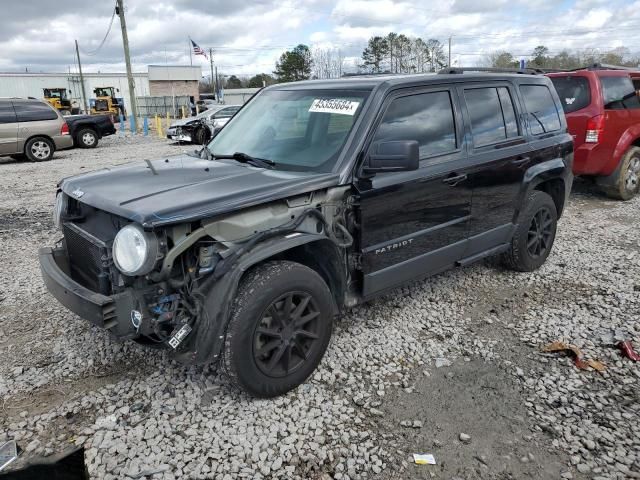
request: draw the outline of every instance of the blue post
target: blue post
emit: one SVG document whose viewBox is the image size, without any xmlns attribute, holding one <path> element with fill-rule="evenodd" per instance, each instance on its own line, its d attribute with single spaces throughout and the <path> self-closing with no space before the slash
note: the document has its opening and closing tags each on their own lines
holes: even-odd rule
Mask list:
<svg viewBox="0 0 640 480">
<path fill-rule="evenodd" d="M 123 134 L 124 134 L 125 127 L 124 122 L 125 121 L 124 118 L 123 114 L 120 111 L 119 115 L 120 129 L 120 133 Z"/>
<path fill-rule="evenodd" d="M 131 116 L 130 117 L 130 130 L 132 134 L 136 134 L 136 122 L 135 117 Z"/>
<path fill-rule="evenodd" d="M 148 117 L 145 116 L 143 120 L 143 134 L 144 136 L 148 136 Z"/>
</svg>

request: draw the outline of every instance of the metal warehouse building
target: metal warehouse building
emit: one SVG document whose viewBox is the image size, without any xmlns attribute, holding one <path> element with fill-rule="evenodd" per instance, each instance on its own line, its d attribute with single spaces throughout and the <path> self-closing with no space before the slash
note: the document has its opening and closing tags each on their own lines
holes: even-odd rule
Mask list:
<svg viewBox="0 0 640 480">
<path fill-rule="evenodd" d="M 134 73 L 136 96 L 174 96 L 192 95 L 198 98 L 198 85 L 202 75 L 200 66 L 182 66 L 150 65 L 147 73 Z M 28 97 L 43 98 L 43 88 L 66 88 L 72 101 L 78 105 L 82 106 L 80 78 L 79 73 L 0 73 L 0 97 Z M 126 73 L 83 73 L 87 101 L 94 97 L 93 89 L 97 87 L 113 87 L 118 89 L 118 96 L 124 99 L 126 109 L 130 112 L 128 83 Z"/>
</svg>

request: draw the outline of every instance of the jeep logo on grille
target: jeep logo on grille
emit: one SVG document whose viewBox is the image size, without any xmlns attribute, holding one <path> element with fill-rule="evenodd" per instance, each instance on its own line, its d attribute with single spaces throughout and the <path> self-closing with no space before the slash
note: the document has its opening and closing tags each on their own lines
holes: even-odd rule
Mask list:
<svg viewBox="0 0 640 480">
<path fill-rule="evenodd" d="M 84 194 L 83 190 L 77 189 L 70 193 L 77 198 L 81 198 Z"/>
</svg>

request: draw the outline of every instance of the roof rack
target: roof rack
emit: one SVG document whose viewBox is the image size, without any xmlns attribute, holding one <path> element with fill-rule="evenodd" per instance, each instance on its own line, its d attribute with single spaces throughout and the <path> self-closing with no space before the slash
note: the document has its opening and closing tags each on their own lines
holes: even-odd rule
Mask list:
<svg viewBox="0 0 640 480">
<path fill-rule="evenodd" d="M 575 68 L 571 69 L 543 69 L 543 73 L 551 73 L 574 72 L 584 70 L 592 71 L 603 70 L 609 70 L 632 71 L 636 71 L 640 70 L 640 67 L 629 67 L 598 63 L 594 63 L 589 65 Z"/>
<path fill-rule="evenodd" d="M 595 63 L 593 64 L 588 66 L 587 69 L 590 70 L 618 70 L 635 71 L 639 69 L 637 68 L 628 67 L 622 66 L 612 65 L 610 64 Z"/>
<path fill-rule="evenodd" d="M 543 73 L 540 69 L 529 68 L 521 69 L 498 68 L 476 67 L 465 67 L 463 68 L 455 67 L 453 68 L 446 68 L 439 71 L 438 74 L 462 74 L 466 72 L 474 72 L 497 73 L 504 73 L 527 74 L 535 75 Z"/>
</svg>

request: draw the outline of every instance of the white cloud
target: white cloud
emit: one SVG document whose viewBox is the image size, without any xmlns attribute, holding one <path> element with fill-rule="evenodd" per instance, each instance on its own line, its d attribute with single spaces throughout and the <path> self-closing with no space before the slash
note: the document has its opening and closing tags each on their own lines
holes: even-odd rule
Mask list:
<svg viewBox="0 0 640 480">
<path fill-rule="evenodd" d="M 597 48 L 604 50 L 618 46 L 634 47 L 629 40 L 640 28 L 640 1 L 616 0 L 574 0 L 568 5 L 552 0 L 447 0 L 432 3 L 388 0 L 187 0 L 125 0 L 134 69 L 142 71 L 151 63 L 189 63 L 188 34 L 204 48 L 215 47 L 215 62 L 228 74 L 250 74 L 272 71 L 281 52 L 299 43 L 307 43 L 314 47 L 340 49 L 343 55 L 355 64 L 369 38 L 374 35 L 385 35 L 391 31 L 424 38 L 435 38 L 446 44 L 448 37 L 453 35 L 453 56 L 461 64 L 472 64 L 494 50 L 508 50 L 517 56 L 529 54 L 536 45 L 545 44 L 553 53 L 565 49 Z M 3 2 L 3 22 L 0 31 L 0 70 L 65 71 L 75 63 L 73 40 L 77 37 L 83 52 L 95 50 L 104 35 L 112 12 L 112 2 L 87 2 L 83 0 L 66 0 L 51 8 L 51 0 L 31 0 L 20 2 Z M 119 23 L 116 17 L 111 34 L 99 54 L 92 56 L 83 55 L 83 65 L 87 71 L 123 71 L 124 65 Z M 209 66 L 202 57 L 194 57 L 194 62 L 201 63 L 205 73 Z"/>
</svg>

